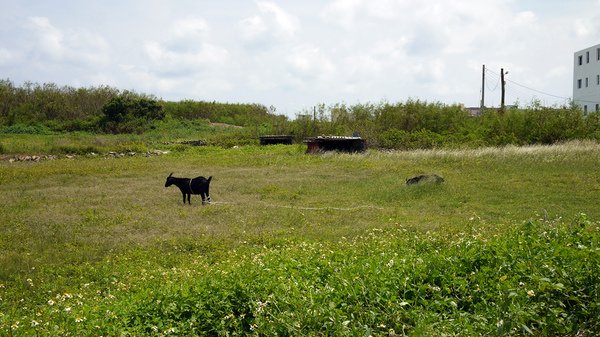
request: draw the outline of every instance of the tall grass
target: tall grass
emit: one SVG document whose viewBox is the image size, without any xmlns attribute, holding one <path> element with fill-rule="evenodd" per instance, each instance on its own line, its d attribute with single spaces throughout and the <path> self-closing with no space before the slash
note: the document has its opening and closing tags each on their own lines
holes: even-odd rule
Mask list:
<svg viewBox="0 0 600 337">
<path fill-rule="evenodd" d="M 0 162 L 0 329 L 4 335 L 221 335 L 232 334 L 351 335 L 528 334 L 591 334 L 599 332 L 598 321 L 599 211 L 595 201 L 600 187 L 597 171 L 600 149 L 598 143 L 582 142 L 551 146 L 490 148 L 481 150 L 397 152 L 370 151 L 365 154 L 304 155 L 304 146 L 242 147 L 228 150 L 215 147 L 186 147 L 162 157 L 86 158 L 28 163 Z M 204 207 L 193 197 L 191 206 L 182 206 L 178 190 L 164 189 L 164 180 L 171 171 L 178 176 L 213 175 L 211 190 L 214 204 Z M 447 180 L 443 185 L 406 186 L 403 179 L 420 173 L 438 173 Z"/>
</svg>

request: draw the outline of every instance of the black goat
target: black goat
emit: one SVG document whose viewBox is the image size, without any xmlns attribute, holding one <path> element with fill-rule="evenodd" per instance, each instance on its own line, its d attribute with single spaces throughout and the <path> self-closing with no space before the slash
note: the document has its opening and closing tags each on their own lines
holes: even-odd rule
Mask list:
<svg viewBox="0 0 600 337">
<path fill-rule="evenodd" d="M 210 204 L 211 200 L 209 193 L 209 188 L 212 175 L 207 178 L 200 176 L 192 179 L 188 178 L 177 178 L 172 176 L 172 172 L 166 179 L 165 187 L 168 187 L 172 185 L 176 185 L 180 189 L 183 196 L 183 203 L 185 204 L 187 195 L 187 202 L 191 205 L 190 199 L 192 194 L 200 194 L 202 198 L 202 205 Z"/>
</svg>

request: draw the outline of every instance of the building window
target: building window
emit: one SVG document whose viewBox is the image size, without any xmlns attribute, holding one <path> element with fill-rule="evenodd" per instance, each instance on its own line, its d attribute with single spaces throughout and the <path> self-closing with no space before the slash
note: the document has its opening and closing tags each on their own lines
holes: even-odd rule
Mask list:
<svg viewBox="0 0 600 337">
<path fill-rule="evenodd" d="M 590 61 L 590 54 L 589 52 L 590 51 L 586 52 L 586 63 L 589 63 Z"/>
<path fill-rule="evenodd" d="M 584 114 L 587 114 L 588 110 L 588 106 L 586 105 L 584 105 Z"/>
<path fill-rule="evenodd" d="M 589 86 L 589 82 L 587 76 L 585 79 L 585 87 L 588 87 Z"/>
<path fill-rule="evenodd" d="M 578 57 L 578 65 L 580 65 L 581 67 L 583 60 L 583 56 L 581 55 L 579 56 Z"/>
<path fill-rule="evenodd" d="M 600 48 L 597 48 L 597 60 L 599 60 L 600 62 Z"/>
<path fill-rule="evenodd" d="M 600 85 L 600 75 L 597 75 L 597 85 Z"/>
<path fill-rule="evenodd" d="M 578 79 L 577 82 L 577 88 L 580 89 L 582 88 L 582 79 Z"/>
<path fill-rule="evenodd" d="M 595 111 L 598 112 L 600 111 L 600 104 L 597 103 L 595 106 Z"/>
</svg>

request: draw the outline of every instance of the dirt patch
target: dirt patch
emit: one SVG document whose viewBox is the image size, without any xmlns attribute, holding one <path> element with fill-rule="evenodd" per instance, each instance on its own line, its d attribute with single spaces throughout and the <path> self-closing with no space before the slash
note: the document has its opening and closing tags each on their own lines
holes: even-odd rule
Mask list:
<svg viewBox="0 0 600 337">
<path fill-rule="evenodd" d="M 7 161 L 11 163 L 16 162 L 38 162 L 47 160 L 66 159 L 74 159 L 78 157 L 93 157 L 116 158 L 128 157 L 141 156 L 149 157 L 154 156 L 158 156 L 169 153 L 169 151 L 153 150 L 145 152 L 109 152 L 102 154 L 93 153 L 93 152 L 83 155 L 66 154 L 64 155 L 6 155 L 0 156 L 0 161 Z"/>
</svg>

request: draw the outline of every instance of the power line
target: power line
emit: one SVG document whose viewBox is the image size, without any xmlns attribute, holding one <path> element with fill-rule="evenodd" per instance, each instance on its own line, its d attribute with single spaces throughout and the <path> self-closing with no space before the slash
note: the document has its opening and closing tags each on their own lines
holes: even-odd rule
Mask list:
<svg viewBox="0 0 600 337">
<path fill-rule="evenodd" d="M 491 91 L 495 91 L 498 87 L 500 83 L 500 79 L 496 74 L 492 73 L 491 74 L 496 78 L 491 81 L 486 81 L 486 83 L 485 84 L 487 89 Z M 495 85 L 493 89 L 491 89 L 491 84 L 490 86 L 489 82 L 495 82 Z M 485 70 L 488 71 L 488 69 Z"/>
<path fill-rule="evenodd" d="M 523 88 L 537 93 L 540 94 L 564 100 L 569 100 L 572 98 L 570 97 L 566 97 L 553 94 L 536 89 L 517 82 L 509 79 L 504 80 L 515 85 Z M 486 69 L 487 70 L 491 73 L 496 74 L 494 75 L 500 76 L 492 70 Z"/>
<path fill-rule="evenodd" d="M 559 99 L 565 100 L 567 101 L 573 99 L 570 97 L 566 97 L 553 94 L 549 93 L 536 89 L 530 87 L 512 80 L 506 79 L 504 80 L 507 82 L 509 82 L 515 85 L 523 88 L 537 93 Z M 600 104 L 600 101 L 593 101 L 582 99 L 577 99 L 577 102 L 585 103 Z M 496 78 L 500 78 L 500 74 L 497 73 L 492 70 L 485 68 L 486 72 L 487 72 L 496 76 Z M 494 90 L 497 88 L 497 84 L 496 87 Z M 523 91 L 518 91 L 521 92 Z"/>
<path fill-rule="evenodd" d="M 512 82 L 511 83 L 529 90 L 542 94 L 556 98 L 563 99 L 567 100 L 571 98 L 568 97 L 565 97 L 552 94 L 548 93 L 535 89 L 531 88 L 527 86 L 523 85 L 511 80 L 507 80 L 508 82 Z"/>
</svg>

